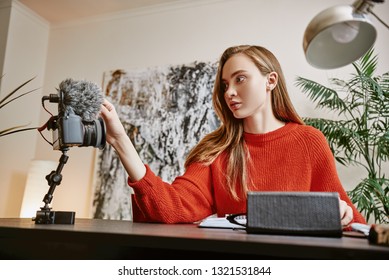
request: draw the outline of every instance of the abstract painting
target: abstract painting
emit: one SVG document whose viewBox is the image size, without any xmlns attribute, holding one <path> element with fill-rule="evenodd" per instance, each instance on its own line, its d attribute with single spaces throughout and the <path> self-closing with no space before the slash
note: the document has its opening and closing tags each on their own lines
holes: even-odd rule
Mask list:
<svg viewBox="0 0 389 280">
<path fill-rule="evenodd" d="M 219 121 L 212 107 L 212 91 L 217 67 L 216 63 L 194 62 L 189 64 L 151 68 L 131 71 L 117 70 L 104 73 L 103 89 L 106 97 L 114 104 L 125 129 L 143 161 L 150 166 L 151 170 L 167 182 L 172 182 L 175 177 L 184 173 L 184 162 L 189 152 L 203 136 L 212 131 L 219 126 Z M 118 157 L 112 147 L 107 145 L 105 149 L 98 152 L 97 161 L 96 179 L 94 185 L 93 218 L 132 220 L 131 201 L 131 189 L 127 184 L 127 175 Z"/>
</svg>

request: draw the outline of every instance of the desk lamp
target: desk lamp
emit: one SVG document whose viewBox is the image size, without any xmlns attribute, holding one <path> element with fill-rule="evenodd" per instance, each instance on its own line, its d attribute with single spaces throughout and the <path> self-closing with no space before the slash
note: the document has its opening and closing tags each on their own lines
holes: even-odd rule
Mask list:
<svg viewBox="0 0 389 280">
<path fill-rule="evenodd" d="M 353 62 L 366 53 L 373 45 L 376 39 L 377 32 L 367 15 L 369 13 L 376 17 L 382 24 L 389 28 L 371 9 L 375 3 L 383 3 L 385 0 L 357 0 L 351 5 L 344 5 L 331 7 L 321 12 L 313 18 L 306 28 L 303 40 L 303 46 L 305 55 L 308 62 L 313 66 L 320 69 L 331 69 L 341 67 Z"/>
</svg>

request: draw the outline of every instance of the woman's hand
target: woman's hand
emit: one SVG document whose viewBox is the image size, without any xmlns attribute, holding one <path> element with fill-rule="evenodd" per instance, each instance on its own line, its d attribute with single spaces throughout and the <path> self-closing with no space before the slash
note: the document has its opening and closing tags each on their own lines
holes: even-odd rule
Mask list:
<svg viewBox="0 0 389 280">
<path fill-rule="evenodd" d="M 145 166 L 132 143 L 125 130 L 114 107 L 108 100 L 104 100 L 104 101 L 101 107 L 101 116 L 105 122 L 106 130 L 106 139 L 109 144 L 111 144 L 118 154 L 121 161 L 128 174 L 130 180 L 134 182 L 139 180 L 145 176 L 146 170 Z"/>
<path fill-rule="evenodd" d="M 340 211 L 341 223 L 342 227 L 345 227 L 349 226 L 353 219 L 353 213 L 352 209 L 345 201 L 341 200 L 339 200 Z"/>
<path fill-rule="evenodd" d="M 119 118 L 114 106 L 108 100 L 104 99 L 104 101 L 101 107 L 101 115 L 105 123 L 106 129 L 106 139 L 108 143 L 114 146 L 115 142 L 118 141 L 119 138 L 123 137 L 127 137 L 125 130 Z"/>
</svg>

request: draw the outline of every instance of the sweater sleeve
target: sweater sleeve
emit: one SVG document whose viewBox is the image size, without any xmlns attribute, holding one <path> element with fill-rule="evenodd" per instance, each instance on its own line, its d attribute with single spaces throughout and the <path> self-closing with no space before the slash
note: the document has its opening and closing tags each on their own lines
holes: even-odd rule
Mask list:
<svg viewBox="0 0 389 280">
<path fill-rule="evenodd" d="M 353 210 L 353 222 L 362 223 L 366 223 L 364 218 L 351 201 L 343 187 L 340 181 L 337 171 L 334 157 L 327 141 L 324 135 L 319 130 L 312 128 L 310 132 L 309 141 L 310 149 L 309 153 L 311 158 L 312 166 L 312 174 L 311 191 L 338 192 L 341 200 L 345 201 Z"/>
<path fill-rule="evenodd" d="M 183 175 L 178 177 L 170 184 L 164 181 L 159 177 L 154 174 L 148 165 L 146 165 L 146 174 L 142 179 L 136 182 L 130 182 L 128 179 L 128 185 L 134 189 L 134 195 L 132 196 L 133 216 L 133 220 L 138 222 L 142 221 L 147 222 L 176 223 L 190 223 L 198 221 L 212 214 L 213 212 L 213 204 L 211 172 L 210 167 L 199 163 L 196 163 L 189 166 Z"/>
</svg>

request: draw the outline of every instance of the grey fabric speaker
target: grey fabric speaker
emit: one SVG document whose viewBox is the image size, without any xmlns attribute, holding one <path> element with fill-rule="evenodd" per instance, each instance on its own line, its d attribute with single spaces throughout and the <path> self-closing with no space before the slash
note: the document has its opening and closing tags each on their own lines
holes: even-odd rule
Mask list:
<svg viewBox="0 0 389 280">
<path fill-rule="evenodd" d="M 247 202 L 247 225 L 246 229 L 248 233 L 280 234 L 341 237 L 342 235 L 342 228 L 340 220 L 339 197 L 339 193 L 319 192 L 249 192 Z"/>
</svg>

